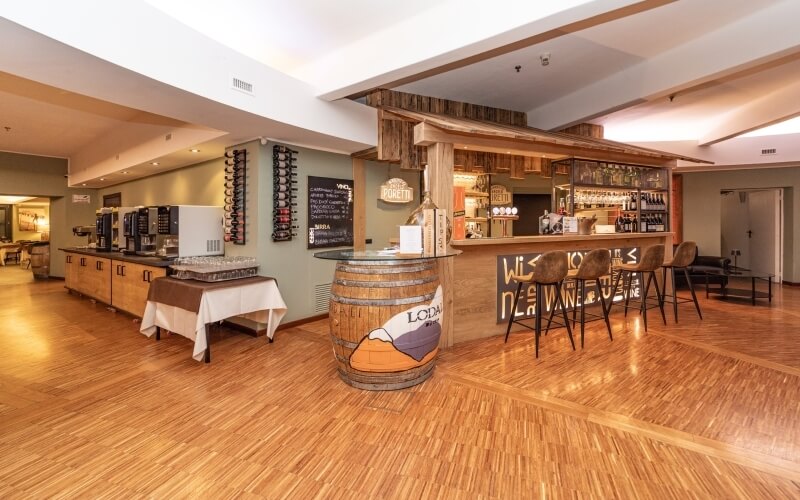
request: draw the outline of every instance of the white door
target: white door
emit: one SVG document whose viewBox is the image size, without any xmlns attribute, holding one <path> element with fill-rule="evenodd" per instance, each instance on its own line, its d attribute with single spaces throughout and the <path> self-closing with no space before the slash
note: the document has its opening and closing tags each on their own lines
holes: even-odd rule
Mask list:
<svg viewBox="0 0 800 500">
<path fill-rule="evenodd" d="M 727 191 L 722 193 L 721 200 L 721 257 L 730 257 L 733 266 L 734 258 L 731 252 L 737 250 L 741 253 L 735 260 L 737 267 L 749 268 L 749 251 L 750 239 L 747 232 L 750 228 L 749 217 L 750 217 L 747 200 L 748 193 L 743 191 Z"/>
<path fill-rule="evenodd" d="M 770 189 L 768 190 L 752 191 L 748 192 L 748 213 L 749 225 L 747 232 L 749 243 L 749 268 L 755 271 L 774 274 L 778 283 L 781 279 L 782 242 L 781 233 L 782 201 L 782 194 L 780 189 Z"/>
</svg>

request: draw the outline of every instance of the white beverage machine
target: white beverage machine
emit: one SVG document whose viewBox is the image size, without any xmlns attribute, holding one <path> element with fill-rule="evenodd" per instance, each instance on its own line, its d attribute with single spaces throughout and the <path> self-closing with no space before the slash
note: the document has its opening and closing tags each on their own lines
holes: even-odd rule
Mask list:
<svg viewBox="0 0 800 500">
<path fill-rule="evenodd" d="M 209 256 L 224 255 L 223 206 L 210 206 L 173 205 L 158 207 L 158 221 L 156 243 L 156 255 L 167 258 L 178 257 Z"/>
</svg>

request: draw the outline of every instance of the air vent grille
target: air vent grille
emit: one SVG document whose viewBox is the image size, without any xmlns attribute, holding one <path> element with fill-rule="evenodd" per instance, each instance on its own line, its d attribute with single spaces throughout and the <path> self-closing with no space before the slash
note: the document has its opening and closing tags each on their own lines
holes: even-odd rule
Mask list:
<svg viewBox="0 0 800 500">
<path fill-rule="evenodd" d="M 217 239 L 213 240 L 207 240 L 207 252 L 219 252 L 221 249 L 221 240 Z"/>
<path fill-rule="evenodd" d="M 315 313 L 325 313 L 329 311 L 329 304 L 331 293 L 331 282 L 326 284 L 317 284 L 314 288 L 314 309 Z"/>
<path fill-rule="evenodd" d="M 761 155 L 773 155 L 777 154 L 777 149 L 775 148 L 767 148 L 761 150 Z"/>
<path fill-rule="evenodd" d="M 232 88 L 250 95 L 253 95 L 253 84 L 250 83 L 235 77 L 232 77 Z"/>
</svg>

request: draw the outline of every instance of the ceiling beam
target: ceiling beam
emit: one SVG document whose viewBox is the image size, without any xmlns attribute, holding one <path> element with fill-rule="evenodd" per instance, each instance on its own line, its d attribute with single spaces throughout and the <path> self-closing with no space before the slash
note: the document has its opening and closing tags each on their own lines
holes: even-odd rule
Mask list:
<svg viewBox="0 0 800 500">
<path fill-rule="evenodd" d="M 721 123 L 701 137 L 698 142 L 700 146 L 707 146 L 724 141 L 745 133 L 771 125 L 785 120 L 800 115 L 800 82 L 794 82 L 764 96 L 749 102 L 726 114 L 725 118 Z"/>
<path fill-rule="evenodd" d="M 376 88 L 392 88 L 540 43 L 561 36 L 668 4 L 676 0 L 563 0 L 559 2 L 522 2 L 511 0 L 496 0 L 488 8 L 473 8 L 459 0 L 451 0 L 442 2 L 419 14 L 332 52 L 297 70 L 294 74 L 306 82 L 325 82 L 318 90 L 318 97 L 329 100 L 360 96 Z"/>
<path fill-rule="evenodd" d="M 547 130 L 555 130 L 593 119 L 645 101 L 666 97 L 679 91 L 733 75 L 754 67 L 779 59 L 800 50 L 800 32 L 795 23 L 800 17 L 800 1 L 783 1 L 761 9 L 748 16 L 694 39 L 601 80 L 595 81 L 572 93 L 528 111 L 528 125 Z"/>
</svg>

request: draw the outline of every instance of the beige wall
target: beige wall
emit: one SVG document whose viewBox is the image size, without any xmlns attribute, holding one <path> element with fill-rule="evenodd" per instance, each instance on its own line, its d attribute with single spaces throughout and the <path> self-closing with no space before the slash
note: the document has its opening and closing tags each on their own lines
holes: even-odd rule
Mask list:
<svg viewBox="0 0 800 500">
<path fill-rule="evenodd" d="M 725 189 L 772 188 L 784 188 L 784 257 L 783 262 L 784 280 L 796 283 L 800 282 L 800 207 L 800 167 L 689 173 L 684 174 L 684 239 L 696 241 L 701 255 L 719 255 L 721 243 L 721 198 L 720 191 Z"/>
<path fill-rule="evenodd" d="M 75 237 L 72 233 L 72 227 L 78 225 L 93 224 L 95 205 L 97 194 L 95 189 L 76 189 L 67 187 L 67 160 L 64 159 L 0 152 L 0 194 L 9 195 L 45 197 L 50 199 L 50 231 L 51 253 L 50 271 L 52 276 L 63 277 L 64 273 L 63 255 L 56 250 L 60 248 L 86 244 L 86 238 Z M 72 194 L 89 194 L 92 200 L 90 204 L 72 203 Z"/>
</svg>

